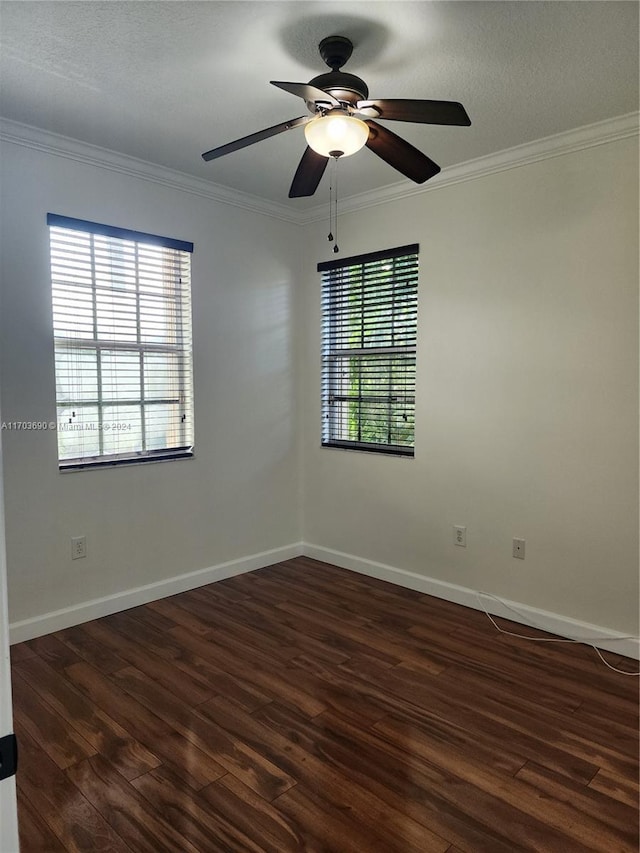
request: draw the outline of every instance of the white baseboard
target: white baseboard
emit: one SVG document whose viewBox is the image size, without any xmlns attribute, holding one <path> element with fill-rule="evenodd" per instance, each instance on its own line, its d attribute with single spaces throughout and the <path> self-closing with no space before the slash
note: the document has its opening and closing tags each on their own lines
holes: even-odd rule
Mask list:
<svg viewBox="0 0 640 853">
<path fill-rule="evenodd" d="M 299 542 L 184 574 L 101 598 L 92 600 L 10 624 L 9 629 L 10 643 L 15 644 L 172 595 L 303 555 L 372 577 L 479 610 L 478 591 L 317 545 Z M 595 643 L 599 648 L 640 660 L 640 643 L 638 639 L 621 639 L 624 635 L 611 629 L 579 621 L 552 612 L 540 610 L 518 602 L 483 598 L 482 602 L 489 613 L 562 636 L 576 639 L 596 637 L 604 638 Z M 514 608 L 520 615 L 516 614 L 508 608 Z"/>
<path fill-rule="evenodd" d="M 542 610 L 524 604 L 503 599 L 483 598 L 482 602 L 489 613 L 531 626 L 564 637 L 578 640 L 595 637 L 604 638 L 593 644 L 599 648 L 640 660 L 640 642 L 639 638 L 623 639 L 626 635 L 611 629 L 576 620 L 559 614 Z M 313 544 L 303 543 L 303 555 L 350 570 L 478 610 L 483 609 L 478 598 L 479 591 L 457 585 Z M 520 619 L 513 611 L 507 608 L 514 608 L 520 615 Z"/>
<path fill-rule="evenodd" d="M 266 551 L 199 570 L 191 572 L 101 598 L 92 600 L 10 624 L 9 629 L 10 643 L 15 644 L 156 600 L 267 566 L 302 555 L 303 551 L 302 543 L 294 543 L 283 547 Z"/>
</svg>

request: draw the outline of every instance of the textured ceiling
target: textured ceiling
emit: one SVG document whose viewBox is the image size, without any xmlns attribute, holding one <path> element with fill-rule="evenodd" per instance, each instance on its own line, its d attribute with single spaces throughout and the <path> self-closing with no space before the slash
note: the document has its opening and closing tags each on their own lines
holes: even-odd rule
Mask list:
<svg viewBox="0 0 640 853">
<path fill-rule="evenodd" d="M 472 120 L 472 126 L 450 128 L 389 122 L 387 126 L 425 152 L 444 168 L 510 147 L 638 109 L 638 6 L 637 2 L 402 2 L 189 2 L 98 2 L 64 2 L 0 2 L 0 115 L 188 173 L 211 182 L 303 209 L 317 204 L 317 199 L 286 200 L 290 182 L 305 145 L 302 129 L 293 130 L 207 164 L 200 159 L 202 151 L 307 112 L 303 101 L 268 84 L 270 79 L 305 82 L 326 69 L 317 51 L 318 41 L 330 34 L 346 35 L 355 43 L 354 53 L 345 70 L 365 78 L 372 97 L 408 97 L 462 101 Z M 350 195 L 407 180 L 366 149 L 340 164 L 341 195 Z"/>
</svg>

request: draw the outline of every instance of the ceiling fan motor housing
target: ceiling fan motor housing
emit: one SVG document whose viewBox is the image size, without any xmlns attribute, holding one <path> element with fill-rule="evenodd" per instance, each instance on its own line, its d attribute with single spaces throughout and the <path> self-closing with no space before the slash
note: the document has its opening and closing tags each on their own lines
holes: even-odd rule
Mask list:
<svg viewBox="0 0 640 853">
<path fill-rule="evenodd" d="M 354 75 L 339 70 L 347 61 L 353 52 L 353 44 L 349 39 L 343 36 L 331 35 L 322 40 L 319 45 L 319 51 L 323 61 L 333 70 L 317 76 L 308 84 L 327 92 L 340 101 L 353 104 L 368 97 L 368 87 L 362 79 Z M 308 100 L 307 105 L 311 112 L 315 112 L 315 102 Z"/>
<path fill-rule="evenodd" d="M 357 76 L 342 71 L 333 71 L 316 76 L 308 84 L 327 92 L 340 101 L 355 104 L 359 101 L 367 99 L 369 91 L 365 82 Z M 310 111 L 315 112 L 315 101 L 307 101 Z"/>
</svg>

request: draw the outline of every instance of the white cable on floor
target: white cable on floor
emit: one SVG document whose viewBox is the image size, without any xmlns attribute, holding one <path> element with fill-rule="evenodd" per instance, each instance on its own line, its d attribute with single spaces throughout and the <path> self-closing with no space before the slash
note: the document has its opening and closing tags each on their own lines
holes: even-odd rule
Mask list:
<svg viewBox="0 0 640 853">
<path fill-rule="evenodd" d="M 502 629 L 495 621 L 484 605 L 482 597 L 488 598 L 498 602 L 506 609 L 517 615 L 524 624 L 535 629 L 549 633 L 548 629 L 540 627 L 529 621 L 528 617 L 493 594 L 477 591 L 476 596 L 483 611 L 497 631 L 505 635 L 536 642 L 559 643 L 577 643 L 591 646 L 605 665 L 614 672 L 629 676 L 640 676 L 640 672 L 629 672 L 619 669 L 608 663 L 598 648 L 594 643 L 600 641 L 639 640 L 634 636 L 600 637 L 585 637 L 580 639 L 572 638 L 540 638 L 527 636 Z"/>
</svg>

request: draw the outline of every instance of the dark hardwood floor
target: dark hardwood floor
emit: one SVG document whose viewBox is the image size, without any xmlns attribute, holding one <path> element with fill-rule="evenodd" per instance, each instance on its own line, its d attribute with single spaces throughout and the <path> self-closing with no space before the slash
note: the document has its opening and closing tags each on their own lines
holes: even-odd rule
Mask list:
<svg viewBox="0 0 640 853">
<path fill-rule="evenodd" d="M 638 680 L 610 672 L 588 647 L 577 645 L 534 644 L 497 634 L 484 614 L 308 559 L 299 558 L 12 647 L 15 725 L 21 751 L 17 778 L 22 853 L 40 851 L 216 853 L 222 851 L 378 853 L 513 853 L 517 851 L 638 851 Z M 637 663 L 608 653 L 611 663 L 633 670 Z"/>
</svg>

